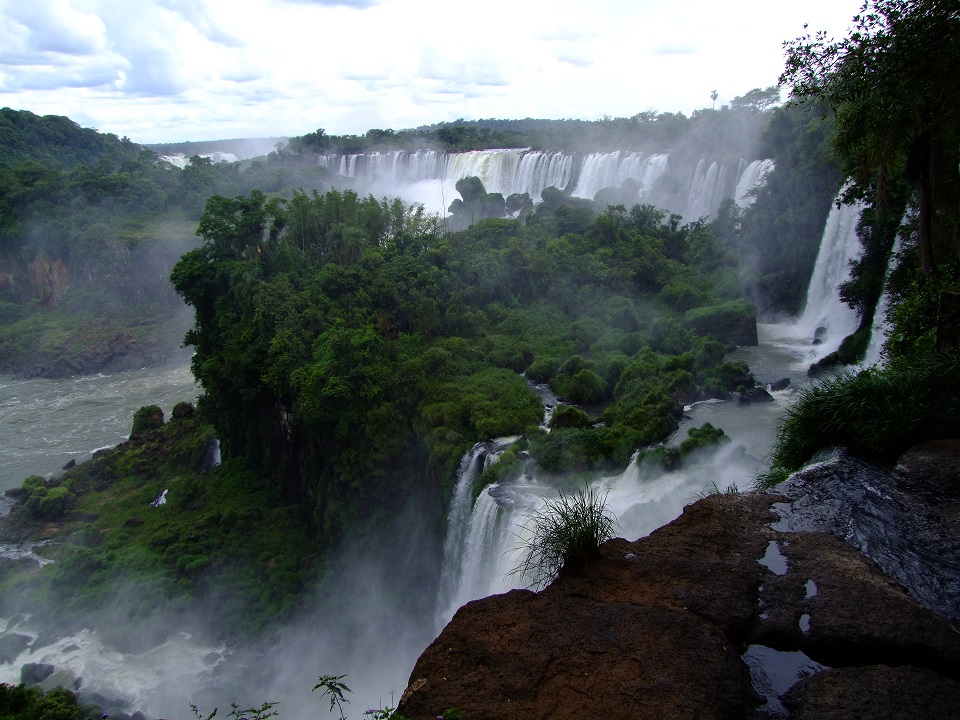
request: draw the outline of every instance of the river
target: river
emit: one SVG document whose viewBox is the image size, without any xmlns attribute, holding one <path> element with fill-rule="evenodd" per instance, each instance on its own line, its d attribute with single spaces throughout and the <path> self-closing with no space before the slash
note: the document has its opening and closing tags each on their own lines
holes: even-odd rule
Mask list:
<svg viewBox="0 0 960 720">
<path fill-rule="evenodd" d="M 35 379 L 18 380 L 9 375 L 0 376 L 0 493 L 20 485 L 25 477 L 33 474 L 49 477 L 59 473 L 70 460 L 81 462 L 89 458 L 96 450 L 114 446 L 126 440 L 130 431 L 134 412 L 144 405 L 155 404 L 162 407 L 167 418 L 175 404 L 182 401 L 195 402 L 199 392 L 188 365 L 181 364 L 162 368 L 149 368 L 108 375 L 83 376 L 59 380 Z"/>
</svg>

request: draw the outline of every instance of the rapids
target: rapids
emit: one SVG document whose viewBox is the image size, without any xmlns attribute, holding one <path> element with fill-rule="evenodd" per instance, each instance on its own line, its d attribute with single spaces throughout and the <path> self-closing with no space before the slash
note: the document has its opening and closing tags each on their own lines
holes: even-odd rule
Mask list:
<svg viewBox="0 0 960 720">
<path fill-rule="evenodd" d="M 159 404 L 168 418 L 174 405 L 180 401 L 195 402 L 199 391 L 187 364 L 160 368 L 152 368 L 107 375 L 80 376 L 59 380 L 37 378 L 18 380 L 9 375 L 0 377 L 0 415 L 3 419 L 0 435 L 0 498 L 5 490 L 19 486 L 25 477 L 36 474 L 48 477 L 58 473 L 69 460 L 81 462 L 89 458 L 96 450 L 117 445 L 128 438 L 134 412 L 144 405 Z"/>
</svg>

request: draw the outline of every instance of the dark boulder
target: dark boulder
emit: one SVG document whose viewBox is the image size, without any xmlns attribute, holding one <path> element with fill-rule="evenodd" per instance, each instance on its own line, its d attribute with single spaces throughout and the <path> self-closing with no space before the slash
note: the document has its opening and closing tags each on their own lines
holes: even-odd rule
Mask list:
<svg viewBox="0 0 960 720">
<path fill-rule="evenodd" d="M 789 377 L 784 377 L 770 383 L 769 388 L 771 392 L 776 391 L 780 391 L 784 390 L 789 387 L 791 382 Z"/>
<path fill-rule="evenodd" d="M 25 663 L 21 669 L 21 682 L 28 687 L 38 685 L 48 678 L 55 672 L 55 668 L 52 664 L 42 663 Z"/>
<path fill-rule="evenodd" d="M 31 637 L 17 633 L 8 633 L 0 637 L 0 662 L 5 663 L 11 663 L 30 645 Z"/>
<path fill-rule="evenodd" d="M 757 385 L 745 391 L 740 397 L 740 402 L 746 403 L 755 402 L 773 402 L 774 399 L 767 390 L 761 386 Z"/>
</svg>

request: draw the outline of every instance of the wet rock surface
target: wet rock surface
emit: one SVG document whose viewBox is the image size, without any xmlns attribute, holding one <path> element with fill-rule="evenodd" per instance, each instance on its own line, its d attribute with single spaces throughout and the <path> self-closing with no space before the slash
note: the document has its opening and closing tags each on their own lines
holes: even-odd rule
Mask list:
<svg viewBox="0 0 960 720">
<path fill-rule="evenodd" d="M 419 659 L 398 709 L 412 719 L 433 718 L 456 706 L 462 717 L 505 718 L 893 718 L 951 716 L 960 702 L 960 584 L 956 583 L 957 558 L 957 443 L 909 451 L 892 472 L 842 453 L 797 474 L 775 492 L 711 496 L 687 507 L 680 518 L 635 543 L 619 539 L 604 544 L 600 560 L 562 576 L 542 592 L 516 591 L 466 604 Z M 953 471 L 931 471 L 952 462 Z"/>
</svg>

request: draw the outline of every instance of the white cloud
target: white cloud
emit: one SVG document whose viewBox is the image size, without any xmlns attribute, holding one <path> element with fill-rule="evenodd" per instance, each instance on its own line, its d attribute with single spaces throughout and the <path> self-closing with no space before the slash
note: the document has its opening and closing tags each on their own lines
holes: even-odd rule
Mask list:
<svg viewBox="0 0 960 720">
<path fill-rule="evenodd" d="M 721 4 L 704 0 L 672 1 L 594 0 L 589 4 L 567 0 L 493 0 L 469 7 L 431 0 L 138 0 L 0 0 L 0 104 L 45 113 L 67 114 L 79 122 L 144 141 L 297 134 L 324 127 L 331 133 L 361 133 L 371 127 L 403 128 L 463 117 L 582 117 L 632 115 L 642 109 L 689 112 L 710 105 L 709 92 L 717 88 L 721 101 L 775 83 L 783 64 L 781 41 L 800 35 L 804 21 L 842 36 L 861 0 L 811 0 L 801 5 L 742 0 Z"/>
</svg>

